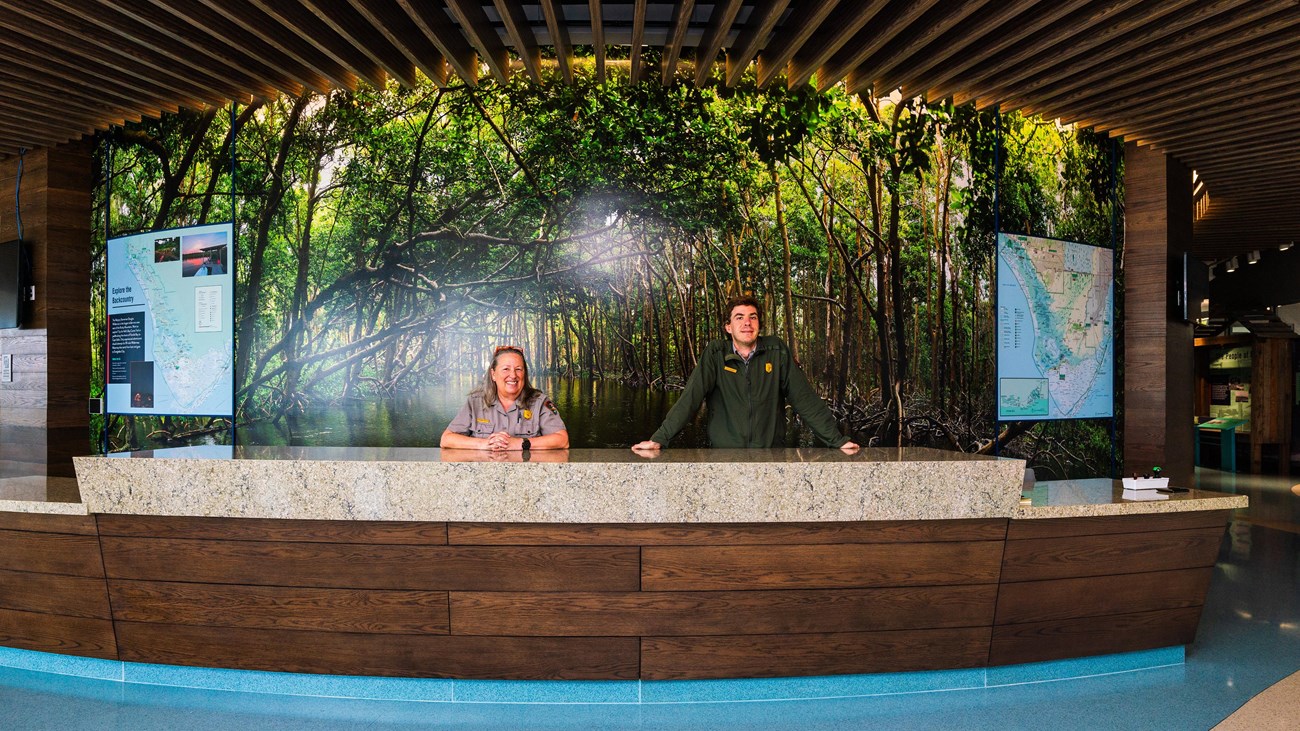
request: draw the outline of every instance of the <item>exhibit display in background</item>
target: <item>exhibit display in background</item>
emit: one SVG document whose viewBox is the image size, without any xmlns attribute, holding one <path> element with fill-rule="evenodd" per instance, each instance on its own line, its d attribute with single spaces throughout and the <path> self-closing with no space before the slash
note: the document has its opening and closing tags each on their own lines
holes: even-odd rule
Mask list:
<svg viewBox="0 0 1300 731">
<path fill-rule="evenodd" d="M 225 223 L 140 233 L 108 240 L 106 276 L 107 343 L 106 406 L 108 413 L 195 416 L 232 416 L 233 410 L 234 316 L 233 278 L 230 274 L 234 247 L 233 224 Z"/>
<path fill-rule="evenodd" d="M 1054 239 L 999 233 L 997 259 L 997 342 L 998 420 L 1086 419 L 1112 417 L 1114 396 L 1113 253 L 1110 249 Z"/>
<path fill-rule="evenodd" d="M 1252 350 L 1250 344 L 1217 349 L 1211 353 L 1209 367 L 1210 397 L 1209 414 L 1213 419 L 1230 418 L 1240 420 L 1241 424 L 1237 428 L 1237 433 L 1250 433 L 1251 406 L 1250 401 Z"/>
</svg>

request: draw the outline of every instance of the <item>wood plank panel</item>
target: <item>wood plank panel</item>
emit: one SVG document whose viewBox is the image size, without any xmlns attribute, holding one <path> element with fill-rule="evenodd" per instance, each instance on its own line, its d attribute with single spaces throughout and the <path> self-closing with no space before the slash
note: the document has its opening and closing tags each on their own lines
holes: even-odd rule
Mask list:
<svg viewBox="0 0 1300 731">
<path fill-rule="evenodd" d="M 287 586 L 383 589 L 517 591 L 603 591 L 636 590 L 639 582 L 637 549 L 608 547 L 462 547 L 156 539 L 103 536 L 104 564 L 110 578 L 124 579 Z"/>
<path fill-rule="evenodd" d="M 603 679 L 636 679 L 638 665 L 638 641 L 633 638 L 556 638 L 460 637 L 452 635 L 398 635 L 318 632 L 283 630 L 199 627 L 122 622 L 116 624 L 122 660 L 127 661 L 258 670 L 376 676 L 594 680 Z"/>
<path fill-rule="evenodd" d="M 300 588 L 161 582 L 115 581 L 109 583 L 114 620 L 221 627 L 235 627 L 399 634 L 447 634 L 449 630 L 447 592 Z"/>
<path fill-rule="evenodd" d="M 653 680 L 795 676 L 889 672 L 980 667 L 985 665 L 991 628 L 987 627 L 956 629 L 913 630 L 885 632 L 719 637 L 646 637 L 641 640 L 641 670 L 643 679 Z"/>
<path fill-rule="evenodd" d="M 802 545 L 774 546 L 760 550 L 745 546 L 649 546 L 642 549 L 642 588 L 647 591 L 803 588 L 856 588 L 993 583 L 998 580 L 1003 542 L 980 542 L 938 543 Z"/>
<path fill-rule="evenodd" d="M 104 574 L 100 553 L 99 541 L 92 536 L 26 531 L 0 530 L 0 569 L 103 578 Z"/>
<path fill-rule="evenodd" d="M 1222 527 L 1226 526 L 1232 511 L 1220 510 L 1216 511 L 1197 511 L 1140 515 L 1087 517 L 1032 520 L 1011 520 L 1006 539 L 1013 540 L 1122 533 L 1142 533 L 1159 531 Z"/>
<path fill-rule="evenodd" d="M 998 586 L 986 585 L 845 590 L 578 593 L 454 592 L 450 598 L 454 635 L 571 636 L 664 636 L 823 633 L 991 625 Z"/>
<path fill-rule="evenodd" d="M 697 545 L 875 543 L 918 542 L 948 542 L 1002 540 L 1006 535 L 1007 519 L 971 519 L 967 520 L 797 523 L 673 524 L 529 524 L 507 523 L 452 523 L 448 525 L 448 542 L 454 545 Z"/>
<path fill-rule="evenodd" d="M 0 530 L 27 531 L 36 531 L 50 533 L 62 533 L 95 536 L 96 532 L 94 518 L 90 516 L 46 514 L 34 513 L 0 512 Z"/>
<path fill-rule="evenodd" d="M 39 651 L 118 660 L 113 625 L 110 620 L 0 609 L 0 646 Z"/>
<path fill-rule="evenodd" d="M 111 620 L 106 582 L 102 578 L 0 570 L 0 608 L 22 611 Z"/>
<path fill-rule="evenodd" d="M 447 541 L 446 524 L 438 522 L 299 520 L 113 515 L 98 515 L 98 530 L 102 535 L 142 537 L 337 543 L 368 543 L 426 545 L 445 545 Z"/>
<path fill-rule="evenodd" d="M 1002 583 L 1011 582 L 1149 572 L 1212 566 L 1217 556 L 1223 528 L 1213 528 L 1138 534 L 1126 534 L 1012 541 L 1007 542 L 1002 572 Z"/>
<path fill-rule="evenodd" d="M 1130 614 L 997 626 L 993 630 L 989 660 L 990 666 L 1042 661 L 1125 652 L 1188 644 L 1194 641 L 1201 610 L 1200 606 Z"/>
<path fill-rule="evenodd" d="M 1109 615 L 1198 606 L 1204 603 L 1214 567 L 1196 569 L 1107 576 L 1008 583 L 1001 585 L 997 599 L 996 624 L 1010 624 Z"/>
</svg>

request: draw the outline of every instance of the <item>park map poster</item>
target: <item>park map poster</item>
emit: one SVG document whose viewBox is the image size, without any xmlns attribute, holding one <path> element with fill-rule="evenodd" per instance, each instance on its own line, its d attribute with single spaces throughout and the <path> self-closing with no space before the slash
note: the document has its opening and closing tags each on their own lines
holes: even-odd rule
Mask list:
<svg viewBox="0 0 1300 731">
<path fill-rule="evenodd" d="M 1114 391 L 1113 253 L 1110 249 L 1034 236 L 999 234 L 997 254 L 997 337 L 998 421 L 1104 418 L 1112 416 Z"/>
<path fill-rule="evenodd" d="M 106 301 L 107 335 L 106 412 L 118 414 L 205 416 L 231 416 L 233 412 L 234 313 L 233 292 L 233 225 L 227 223 L 146 232 L 107 241 Z"/>
</svg>

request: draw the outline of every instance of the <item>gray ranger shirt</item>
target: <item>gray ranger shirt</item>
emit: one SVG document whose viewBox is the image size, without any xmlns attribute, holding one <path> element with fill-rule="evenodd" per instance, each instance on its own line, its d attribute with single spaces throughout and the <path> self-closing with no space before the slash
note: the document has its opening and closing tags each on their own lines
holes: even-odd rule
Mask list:
<svg viewBox="0 0 1300 731">
<path fill-rule="evenodd" d="M 556 408 L 546 395 L 540 392 L 526 403 L 519 399 L 508 411 L 503 409 L 500 401 L 490 407 L 486 404 L 481 394 L 473 392 L 448 427 L 448 431 L 478 438 L 485 438 L 496 432 L 504 431 L 511 436 L 532 438 L 565 430 L 565 425 Z"/>
</svg>

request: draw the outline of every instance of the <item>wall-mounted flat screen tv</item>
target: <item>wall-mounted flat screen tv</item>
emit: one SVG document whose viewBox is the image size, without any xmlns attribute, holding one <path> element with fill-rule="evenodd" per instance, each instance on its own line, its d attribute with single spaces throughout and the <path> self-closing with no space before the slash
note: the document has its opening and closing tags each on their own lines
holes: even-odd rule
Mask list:
<svg viewBox="0 0 1300 731">
<path fill-rule="evenodd" d="M 0 329 L 18 328 L 22 326 L 24 305 L 24 286 L 26 282 L 26 262 L 22 242 L 17 240 L 0 243 Z"/>
</svg>

